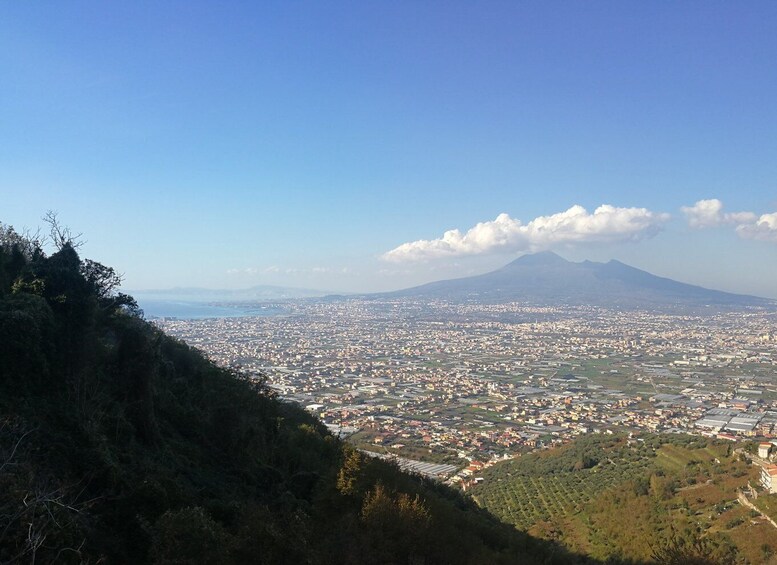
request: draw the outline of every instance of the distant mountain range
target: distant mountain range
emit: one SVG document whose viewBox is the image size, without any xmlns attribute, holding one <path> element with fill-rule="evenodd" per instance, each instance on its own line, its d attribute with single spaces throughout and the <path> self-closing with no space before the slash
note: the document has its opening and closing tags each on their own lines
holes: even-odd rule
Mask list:
<svg viewBox="0 0 777 565">
<path fill-rule="evenodd" d="M 496 271 L 476 276 L 434 282 L 411 288 L 372 296 L 384 298 L 410 297 L 491 303 L 520 302 L 535 305 L 587 305 L 611 308 L 669 310 L 687 308 L 736 308 L 756 306 L 777 307 L 777 301 L 707 289 L 657 276 L 614 260 L 604 263 L 585 261 L 578 263 L 568 261 L 553 252 L 542 252 L 523 256 Z"/>
<path fill-rule="evenodd" d="M 326 292 L 311 289 L 266 285 L 260 285 L 245 289 L 239 289 L 233 290 L 225 289 L 185 288 L 178 287 L 169 289 L 127 291 L 138 300 L 173 300 L 191 302 L 258 302 L 317 297 L 325 296 Z"/>
</svg>

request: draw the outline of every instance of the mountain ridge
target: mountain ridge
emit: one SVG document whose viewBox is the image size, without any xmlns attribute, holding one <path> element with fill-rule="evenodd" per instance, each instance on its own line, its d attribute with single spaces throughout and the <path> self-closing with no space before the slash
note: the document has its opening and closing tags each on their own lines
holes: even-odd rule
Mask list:
<svg viewBox="0 0 777 565">
<path fill-rule="evenodd" d="M 493 271 L 474 276 L 437 281 L 397 291 L 372 295 L 381 298 L 400 298 L 421 297 L 443 299 L 453 301 L 472 301 L 488 303 L 517 302 L 543 306 L 582 305 L 625 309 L 730 308 L 753 307 L 774 307 L 777 302 L 764 298 L 721 291 L 681 282 L 665 277 L 661 277 L 613 259 L 605 263 L 591 261 L 571 262 L 553 252 L 544 252 L 524 255 Z"/>
</svg>

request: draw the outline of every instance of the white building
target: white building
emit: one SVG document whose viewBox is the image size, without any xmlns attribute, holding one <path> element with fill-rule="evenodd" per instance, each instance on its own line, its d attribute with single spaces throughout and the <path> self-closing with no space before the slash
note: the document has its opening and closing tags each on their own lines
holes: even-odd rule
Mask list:
<svg viewBox="0 0 777 565">
<path fill-rule="evenodd" d="M 777 465 L 766 465 L 762 467 L 761 476 L 761 484 L 769 494 L 777 493 Z"/>
</svg>

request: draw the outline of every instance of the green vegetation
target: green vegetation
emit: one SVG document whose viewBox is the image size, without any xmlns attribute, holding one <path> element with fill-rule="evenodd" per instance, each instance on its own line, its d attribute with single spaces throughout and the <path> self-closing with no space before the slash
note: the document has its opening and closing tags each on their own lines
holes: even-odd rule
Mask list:
<svg viewBox="0 0 777 565">
<path fill-rule="evenodd" d="M 777 521 L 777 494 L 763 494 L 753 501 L 753 504 L 767 516 L 773 520 Z"/>
<path fill-rule="evenodd" d="M 120 279 L 112 269 L 79 257 L 72 236 L 52 222 L 55 252 L 47 256 L 39 242 L 0 224 L 0 562 L 5 563 L 532 563 L 588 562 L 569 553 L 556 544 L 535 539 L 499 522 L 455 490 L 402 473 L 383 461 L 368 458 L 340 443 L 304 410 L 274 398 L 262 382 L 214 366 L 197 351 L 168 337 L 144 321 L 133 298 L 117 292 Z"/>
<path fill-rule="evenodd" d="M 628 451 L 623 449 L 624 439 L 607 436 L 583 436 L 576 441 L 551 451 L 542 451 L 525 455 L 513 460 L 492 467 L 483 474 L 485 482 L 473 490 L 473 494 L 480 503 L 506 521 L 527 528 L 540 521 L 579 511 L 581 505 L 591 500 L 603 490 L 621 482 L 635 469 L 631 460 L 626 458 Z M 621 457 L 622 464 L 611 464 L 610 459 Z"/>
<path fill-rule="evenodd" d="M 644 435 L 638 438 L 622 436 L 595 435 L 581 437 L 566 446 L 524 455 L 483 471 L 484 482 L 471 490 L 477 501 L 499 517 L 537 536 L 557 541 L 572 549 L 600 559 L 655 560 L 661 563 L 761 563 L 777 544 L 777 533 L 771 525 L 737 502 L 738 489 L 757 479 L 758 470 L 732 453 L 731 443 L 684 435 Z M 766 505 L 769 497 L 758 497 Z"/>
</svg>

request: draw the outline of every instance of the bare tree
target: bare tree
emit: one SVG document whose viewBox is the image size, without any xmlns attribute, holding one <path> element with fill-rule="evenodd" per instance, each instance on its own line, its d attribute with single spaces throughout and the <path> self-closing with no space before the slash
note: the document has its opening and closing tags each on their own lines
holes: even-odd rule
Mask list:
<svg viewBox="0 0 777 565">
<path fill-rule="evenodd" d="M 57 561 L 64 553 L 74 553 L 78 560 L 81 556 L 81 550 L 85 542 L 78 534 L 78 521 L 82 512 L 98 499 L 80 501 L 85 490 L 83 482 L 68 485 L 59 483 L 56 479 L 30 475 L 29 451 L 31 447 L 26 440 L 38 428 L 29 428 L 21 419 L 5 418 L 0 421 L 0 481 L 13 487 L 0 503 L 0 545 L 5 545 L 6 549 L 15 548 L 15 554 L 3 563 L 35 563 L 44 551 L 47 560 Z"/>
<path fill-rule="evenodd" d="M 57 211 L 48 210 L 42 220 L 50 226 L 49 239 L 59 251 L 67 245 L 75 249 L 79 248 L 85 243 L 82 239 L 83 233 L 73 234 L 69 228 L 62 226 L 58 219 Z"/>
</svg>

